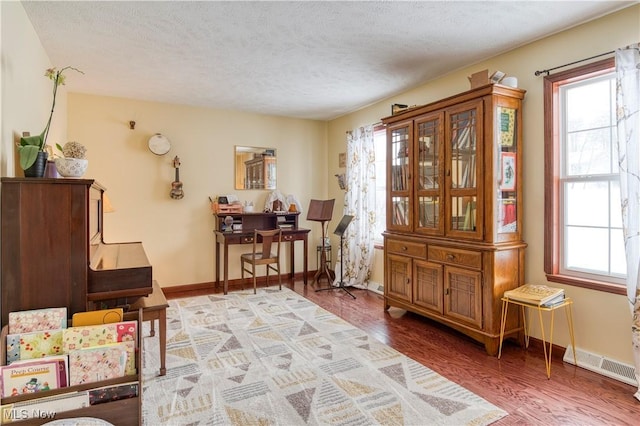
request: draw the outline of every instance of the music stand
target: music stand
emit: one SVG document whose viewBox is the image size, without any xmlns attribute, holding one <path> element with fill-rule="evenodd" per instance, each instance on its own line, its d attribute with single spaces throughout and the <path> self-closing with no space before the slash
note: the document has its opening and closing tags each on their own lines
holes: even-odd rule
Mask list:
<svg viewBox="0 0 640 426">
<path fill-rule="evenodd" d="M 351 222 L 354 216 L 348 215 L 344 215 L 338 225 L 334 231 L 334 234 L 340 236 L 340 251 L 341 269 L 341 273 L 339 285 L 336 288 L 332 285 L 328 288 L 317 289 L 316 291 L 328 290 L 332 290 L 335 288 L 342 289 L 354 299 L 357 297 L 347 290 L 347 286 L 344 285 L 344 281 L 343 277 L 344 273 L 344 263 L 343 259 L 344 241 L 344 235 L 348 226 Z"/>
<path fill-rule="evenodd" d="M 335 277 L 332 271 L 327 264 L 326 255 L 325 244 L 327 228 L 327 224 L 332 218 L 332 216 L 335 199 L 325 200 L 315 200 L 310 200 L 309 210 L 307 216 L 307 220 L 321 222 L 322 232 L 322 243 L 320 264 L 314 278 L 312 283 L 319 282 L 320 277 L 324 274 L 326 274 L 330 284 L 333 281 Z"/>
</svg>

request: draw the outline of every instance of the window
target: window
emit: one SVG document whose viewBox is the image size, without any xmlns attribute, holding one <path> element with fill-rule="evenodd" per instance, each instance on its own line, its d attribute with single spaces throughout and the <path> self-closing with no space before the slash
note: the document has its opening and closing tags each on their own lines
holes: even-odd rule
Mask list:
<svg viewBox="0 0 640 426">
<path fill-rule="evenodd" d="M 374 130 L 375 160 L 376 192 L 376 220 L 374 232 L 374 241 L 382 245 L 382 233 L 386 228 L 386 177 L 386 129 L 382 126 L 376 126 Z"/>
<path fill-rule="evenodd" d="M 547 280 L 624 294 L 626 269 L 620 207 L 620 197 L 616 143 L 615 86 L 614 59 L 609 59 L 546 77 L 544 82 L 545 110 L 545 269 Z"/>
</svg>

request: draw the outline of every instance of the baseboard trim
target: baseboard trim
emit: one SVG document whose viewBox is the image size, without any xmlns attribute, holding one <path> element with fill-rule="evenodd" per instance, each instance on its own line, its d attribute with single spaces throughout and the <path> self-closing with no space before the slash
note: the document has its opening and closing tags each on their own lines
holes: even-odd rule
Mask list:
<svg viewBox="0 0 640 426">
<path fill-rule="evenodd" d="M 179 298 L 186 292 L 192 292 L 209 291 L 216 288 L 216 281 L 208 282 L 162 287 L 163 292 L 168 299 L 174 294 L 180 294 Z M 233 279 L 228 282 L 229 290 L 241 290 L 243 279 Z M 309 283 L 312 281 L 316 271 L 307 271 L 307 279 Z M 302 280 L 304 275 L 302 272 L 294 274 L 294 281 Z M 291 282 L 291 278 L 287 274 L 282 276 L 282 282 Z M 245 289 L 251 287 L 251 280 L 245 277 Z M 277 278 L 270 276 L 269 285 L 277 284 Z M 258 284 L 266 284 L 266 277 L 258 277 Z M 223 282 L 219 283 L 219 291 L 222 291 Z"/>
</svg>

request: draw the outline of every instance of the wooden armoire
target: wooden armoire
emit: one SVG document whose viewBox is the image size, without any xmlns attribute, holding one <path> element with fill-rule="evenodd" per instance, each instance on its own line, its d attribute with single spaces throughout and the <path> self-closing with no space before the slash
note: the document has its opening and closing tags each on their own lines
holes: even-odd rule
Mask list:
<svg viewBox="0 0 640 426">
<path fill-rule="evenodd" d="M 384 234 L 385 278 L 384 288 L 385 310 L 393 306 L 417 313 L 445 324 L 484 344 L 487 352 L 492 355 L 497 354 L 500 335 L 501 299 L 504 291 L 524 284 L 524 261 L 526 244 L 522 238 L 522 103 L 524 90 L 491 83 L 427 105 L 412 108 L 382 119 L 387 129 L 387 228 Z M 518 314 L 513 310 L 507 320 L 505 337 L 516 337 L 522 330 Z"/>
</svg>

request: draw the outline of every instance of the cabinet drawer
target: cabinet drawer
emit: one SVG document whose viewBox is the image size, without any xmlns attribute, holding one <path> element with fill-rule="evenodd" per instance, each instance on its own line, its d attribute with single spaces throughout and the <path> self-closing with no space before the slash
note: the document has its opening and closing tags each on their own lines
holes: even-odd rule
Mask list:
<svg viewBox="0 0 640 426">
<path fill-rule="evenodd" d="M 477 269 L 481 269 L 482 261 L 482 256 L 480 252 L 471 251 L 451 248 L 446 248 L 435 246 L 428 246 L 428 260 L 436 262 L 470 267 Z"/>
<path fill-rule="evenodd" d="M 397 254 L 419 258 L 426 258 L 426 245 L 421 243 L 411 242 L 396 240 L 387 240 L 387 252 Z"/>
</svg>

